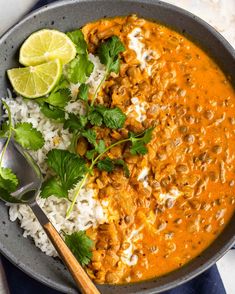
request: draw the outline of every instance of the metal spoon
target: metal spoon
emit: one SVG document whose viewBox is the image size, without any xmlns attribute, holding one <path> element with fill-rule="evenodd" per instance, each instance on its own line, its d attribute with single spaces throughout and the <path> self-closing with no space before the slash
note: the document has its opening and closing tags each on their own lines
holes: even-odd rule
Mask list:
<svg viewBox="0 0 235 294">
<path fill-rule="evenodd" d="M 9 168 L 15 173 L 19 180 L 19 184 L 17 190 L 11 194 L 11 199 L 7 198 L 2 192 L 0 198 L 5 202 L 29 205 L 44 229 L 55 248 L 63 261 L 72 275 L 81 292 L 87 294 L 96 294 L 100 293 L 76 259 L 59 234 L 49 220 L 36 201 L 36 198 L 40 191 L 42 180 L 42 175 L 40 169 L 28 152 L 26 151 L 11 138 L 2 162 L 2 167 Z M 6 138 L 0 138 L 0 155 L 6 142 Z"/>
</svg>

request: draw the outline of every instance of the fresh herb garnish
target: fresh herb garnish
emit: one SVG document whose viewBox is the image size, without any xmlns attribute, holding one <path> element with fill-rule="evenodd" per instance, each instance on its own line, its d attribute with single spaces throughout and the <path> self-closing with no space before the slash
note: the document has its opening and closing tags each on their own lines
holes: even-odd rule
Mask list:
<svg viewBox="0 0 235 294">
<path fill-rule="evenodd" d="M 88 237 L 84 231 L 78 231 L 80 232 L 75 232 L 70 235 L 66 234 L 65 235 L 65 242 L 72 252 L 82 266 L 83 266 L 87 265 L 90 261 L 92 257 L 92 253 L 93 241 Z"/>
<path fill-rule="evenodd" d="M 33 150 L 37 150 L 43 147 L 43 146 L 45 142 L 41 132 L 35 129 L 31 123 L 17 123 L 14 128 L 14 137 L 15 141 L 19 143 L 23 148 Z"/>
<path fill-rule="evenodd" d="M 91 107 L 90 108 L 88 115 L 88 119 L 93 126 L 101 126 L 103 122 L 103 116 L 99 113 L 101 112 L 97 111 L 97 107 L 93 107 L 95 106 Z"/>
<path fill-rule="evenodd" d="M 71 39 L 74 44 L 75 44 L 77 53 L 80 54 L 86 54 L 87 52 L 87 44 L 84 38 L 84 36 L 81 30 L 74 30 L 76 31 L 68 32 L 67 31 L 67 36 Z"/>
<path fill-rule="evenodd" d="M 85 137 L 88 141 L 90 143 L 95 146 L 96 144 L 96 132 L 94 130 L 90 129 L 86 130 L 82 132 L 83 137 Z"/>
<path fill-rule="evenodd" d="M 88 141 L 88 142 L 94 146 L 93 152 L 92 154 L 96 154 L 94 153 L 96 152 L 100 154 L 104 152 L 105 150 L 105 142 L 103 140 L 99 140 L 97 144 L 96 137 L 96 132 L 94 130 L 90 129 L 86 130 L 81 133 L 83 137 L 85 137 Z M 92 151 L 92 150 L 88 151 L 90 152 L 89 155 Z"/>
<path fill-rule="evenodd" d="M 78 116 L 72 113 L 69 113 L 69 116 L 67 120 L 65 120 L 64 124 L 64 128 L 70 130 L 70 132 L 79 131 L 83 130 L 87 123 L 87 117 L 82 115 Z"/>
<path fill-rule="evenodd" d="M 101 44 L 98 49 L 98 55 L 102 64 L 106 65 L 106 71 L 108 75 L 112 72 L 118 73 L 120 66 L 120 61 L 118 55 L 118 54 L 122 52 L 126 49 L 125 48 L 123 44 L 117 36 L 113 36 L 101 43 Z"/>
<path fill-rule="evenodd" d="M 112 172 L 114 169 L 114 164 L 112 160 L 108 157 L 107 157 L 104 159 L 99 161 L 97 164 L 98 169 L 102 171 Z"/>
<path fill-rule="evenodd" d="M 3 159 L 5 154 L 12 135 L 12 123 L 11 112 L 9 107 L 3 100 L 2 102 L 8 114 L 9 122 L 8 126 L 8 130 L 6 129 L 5 128 L 5 133 L 3 134 L 4 138 L 7 134 L 7 139 L 0 156 L 0 187 L 2 191 L 3 189 L 2 194 L 6 196 L 3 198 L 7 201 L 9 200 L 11 196 L 10 196 L 9 192 L 12 192 L 16 190 L 18 184 L 18 180 L 16 175 L 14 174 L 10 168 L 6 168 L 2 167 L 2 165 Z"/>
<path fill-rule="evenodd" d="M 2 101 L 7 111 L 8 115 L 8 124 L 3 124 L 4 128 L 4 134 L 1 135 L 9 138 L 13 137 L 17 143 L 19 143 L 23 148 L 33 150 L 37 150 L 43 147 L 43 146 L 45 142 L 41 132 L 34 128 L 32 124 L 27 122 L 17 123 L 14 127 L 12 123 L 11 112 L 9 106 L 3 101 Z"/>
<path fill-rule="evenodd" d="M 51 105 L 45 102 L 41 104 L 40 105 L 40 109 L 43 114 L 48 118 L 55 120 L 58 122 L 63 123 L 65 120 L 65 111 L 57 107 Z"/>
<path fill-rule="evenodd" d="M 135 155 L 138 154 L 143 155 L 147 153 L 147 149 L 145 145 L 151 141 L 153 128 L 149 128 L 142 133 L 137 136 L 134 133 L 130 132 L 130 140 L 132 144 L 131 148 L 130 149 L 131 154 Z"/>
<path fill-rule="evenodd" d="M 120 108 L 116 107 L 115 108 L 109 109 L 106 108 L 102 113 L 103 118 L 103 122 L 105 126 L 109 128 L 114 129 L 122 128 L 124 124 L 126 119 L 126 115 L 122 112 Z"/>
<path fill-rule="evenodd" d="M 93 63 L 89 60 L 88 55 L 83 54 L 81 55 L 77 55 L 70 63 L 66 65 L 66 77 L 68 80 L 70 82 L 75 84 L 80 83 L 85 83 L 87 79 L 90 75 L 92 72 L 94 67 Z"/>
<path fill-rule="evenodd" d="M 71 153 L 66 150 L 54 149 L 48 152 L 47 161 L 48 165 L 56 174 L 56 175 L 43 183 L 41 195 L 44 199 L 52 195 L 59 197 L 66 198 L 68 197 L 68 191 L 74 187 L 83 177 L 87 170 L 85 162 L 82 158 L 75 154 Z"/>
<path fill-rule="evenodd" d="M 68 81 L 75 84 L 80 83 L 85 83 L 87 79 L 93 71 L 94 67 L 93 63 L 89 60 L 87 49 L 87 45 L 82 32 L 83 31 L 78 30 L 71 32 L 67 33 L 68 37 L 73 41 L 76 46 L 77 54 L 75 58 L 68 64 L 66 65 L 65 70 L 65 75 Z"/>
<path fill-rule="evenodd" d="M 0 185 L 1 195 L 6 201 L 10 202 L 14 202 L 14 200 L 10 193 L 15 191 L 18 185 L 19 181 L 17 177 L 10 168 L 6 168 L 2 167 L 3 159 L 5 154 L 11 138 L 13 137 L 17 143 L 19 143 L 23 147 L 27 149 L 36 150 L 40 149 L 44 144 L 44 139 L 41 133 L 34 128 L 31 123 L 18 123 L 13 127 L 12 121 L 12 117 L 10 109 L 6 102 L 2 101 L 8 115 L 8 123 L 2 123 L 1 137 L 6 137 L 6 141 L 0 156 Z"/>
<path fill-rule="evenodd" d="M 100 160 L 98 161 L 97 166 L 99 170 L 101 170 L 109 172 L 113 172 L 116 166 L 120 166 L 123 167 L 124 173 L 127 178 L 130 176 L 130 172 L 128 167 L 124 160 L 122 159 L 111 159 L 108 157 L 104 158 L 106 159 Z"/>
<path fill-rule="evenodd" d="M 126 119 L 126 115 L 123 113 L 121 109 L 117 107 L 113 108 L 108 108 L 104 106 L 100 105 L 96 106 L 91 106 L 90 111 L 88 114 L 88 119 L 92 125 L 99 126 L 103 124 L 107 127 L 113 129 L 115 129 L 122 128 L 124 124 Z"/>
<path fill-rule="evenodd" d="M 44 99 L 44 101 L 53 106 L 63 108 L 66 106 L 70 99 L 70 91 L 67 87 L 66 89 L 62 89 L 51 93 L 48 97 Z"/>
<path fill-rule="evenodd" d="M 86 84 L 81 84 L 79 88 L 79 92 L 78 94 L 80 99 L 84 101 L 87 101 L 88 99 L 89 86 Z"/>
<path fill-rule="evenodd" d="M 118 73 L 120 66 L 119 53 L 123 52 L 126 49 L 120 39 L 116 36 L 113 36 L 103 42 L 98 49 L 98 55 L 101 62 L 103 64 L 106 66 L 106 70 L 103 78 L 97 88 L 92 99 L 91 105 L 93 105 L 100 89 L 104 82 L 107 78 L 111 72 L 113 72 Z"/>
<path fill-rule="evenodd" d="M 105 148 L 101 153 L 97 155 L 97 150 L 95 149 L 91 150 L 86 153 L 86 157 L 92 161 L 88 169 L 88 171 L 80 182 L 76 190 L 70 206 L 67 211 L 66 216 L 68 217 L 73 209 L 73 207 L 75 204 L 76 200 L 90 173 L 92 173 L 94 167 L 99 164 L 99 168 L 108 169 L 111 171 L 111 166 L 113 169 L 113 165 L 122 165 L 124 168 L 125 174 L 129 176 L 129 169 L 127 172 L 127 166 L 123 162 L 119 160 L 115 162 L 113 160 L 110 164 L 110 159 L 107 159 L 100 164 L 99 163 L 106 152 L 118 145 L 129 142 L 131 143 L 130 150 L 131 154 L 144 154 L 147 152 L 147 148 L 144 145 L 151 141 L 152 136 L 153 128 L 150 128 L 139 134 L 129 133 L 129 137 L 116 142 Z M 85 133 L 83 133 L 90 143 L 96 146 L 96 135 L 93 130 L 89 130 Z"/>
</svg>

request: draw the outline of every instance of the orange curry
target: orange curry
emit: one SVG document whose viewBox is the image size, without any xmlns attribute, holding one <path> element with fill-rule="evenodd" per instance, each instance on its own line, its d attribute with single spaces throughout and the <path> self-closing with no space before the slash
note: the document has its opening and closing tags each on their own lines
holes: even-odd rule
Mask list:
<svg viewBox="0 0 235 294">
<path fill-rule="evenodd" d="M 118 139 L 126 138 L 128 131 L 140 132 L 149 127 L 154 126 L 153 139 L 148 145 L 148 153 L 143 156 L 132 156 L 125 144 L 112 148 L 107 156 L 118 159 L 121 153 L 127 163 L 131 173 L 130 178 L 125 177 L 122 170 L 116 170 L 110 174 L 96 170 L 90 181 L 89 185 L 98 191 L 98 196 L 108 216 L 107 222 L 87 231 L 88 235 L 94 240 L 93 258 L 87 269 L 90 276 L 98 283 L 123 283 L 144 280 L 165 274 L 184 265 L 201 253 L 221 232 L 229 221 L 234 211 L 235 205 L 234 191 L 235 187 L 235 92 L 228 79 L 209 56 L 185 37 L 162 25 L 133 16 L 104 19 L 85 25 L 82 30 L 88 43 L 90 53 L 95 53 L 100 41 L 114 35 L 118 35 L 127 48 L 121 55 L 121 65 L 119 74 L 113 74 L 105 83 L 98 97 L 98 103 L 102 103 L 110 107 L 119 106 L 127 115 L 125 128 L 115 131 L 97 126 L 98 138 L 104 139 L 107 145 Z"/>
</svg>

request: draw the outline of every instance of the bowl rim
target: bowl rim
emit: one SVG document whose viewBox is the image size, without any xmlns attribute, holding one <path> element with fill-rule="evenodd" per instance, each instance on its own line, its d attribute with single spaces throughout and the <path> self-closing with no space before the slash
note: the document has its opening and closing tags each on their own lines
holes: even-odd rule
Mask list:
<svg viewBox="0 0 235 294">
<path fill-rule="evenodd" d="M 0 36 L 0 45 L 6 40 L 11 33 L 25 22 L 40 14 L 52 9 L 81 3 L 104 2 L 123 2 L 145 4 L 152 4 L 160 6 L 170 10 L 173 10 L 182 15 L 182 17 L 189 17 L 205 28 L 209 33 L 215 36 L 223 45 L 235 61 L 235 50 L 229 42 L 217 31 L 209 24 L 201 18 L 186 10 L 175 5 L 158 0 L 82 0 L 62 0 L 44 5 L 30 12 L 25 15 Z M 176 279 L 161 286 L 155 288 L 143 290 L 138 293 L 149 294 L 159 293 L 173 288 L 174 287 L 179 286 L 188 281 L 194 278 L 209 268 L 219 260 L 235 243 L 235 231 L 234 234 L 226 243 L 222 245 L 220 250 L 219 250 L 206 260 L 206 262 L 202 264 L 195 269 L 181 277 Z M 6 248 L 5 248 L 0 241 L 0 252 L 11 262 L 17 267 L 29 276 L 47 286 L 66 293 L 72 293 L 70 287 L 68 292 L 68 286 L 60 284 L 56 282 L 51 283 L 50 279 L 38 273 L 33 273 L 30 267 L 24 263 L 18 260 L 16 256 L 12 255 L 10 251 Z M 147 283 L 155 280 L 153 279 L 141 281 L 133 284 Z M 122 288 L 126 287 L 127 284 L 123 284 L 119 285 L 115 285 L 115 287 Z M 97 288 L 108 287 L 111 285 L 97 285 L 99 287 Z M 234 217 L 234 213 L 232 217 L 227 225 L 228 226 Z M 192 38 L 193 42 L 200 46 L 200 40 L 199 44 Z M 190 36 L 186 35 L 187 38 L 191 39 Z M 210 51 L 206 53 L 210 55 Z M 168 276 L 170 273 L 163 276 Z M 131 283 L 127 285 L 130 287 Z M 219 234 L 222 235 L 223 231 Z M 114 287 L 114 284 L 110 286 Z"/>
</svg>

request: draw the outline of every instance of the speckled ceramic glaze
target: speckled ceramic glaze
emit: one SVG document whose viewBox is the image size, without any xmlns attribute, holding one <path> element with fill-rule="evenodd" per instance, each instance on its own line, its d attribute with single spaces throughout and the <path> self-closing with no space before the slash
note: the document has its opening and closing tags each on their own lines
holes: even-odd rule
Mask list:
<svg viewBox="0 0 235 294">
<path fill-rule="evenodd" d="M 60 1 L 47 7 L 46 6 L 30 14 L 8 31 L 0 40 L 0 96 L 5 96 L 8 85 L 6 77 L 6 69 L 18 66 L 18 50 L 24 39 L 34 31 L 43 28 L 56 28 L 63 31 L 68 31 L 80 27 L 88 22 L 104 17 L 108 17 L 124 15 L 135 13 L 146 18 L 152 19 L 174 28 L 192 39 L 208 52 L 217 62 L 226 74 L 230 76 L 234 85 L 235 83 L 235 53 L 233 49 L 223 37 L 203 21 L 191 14 L 185 11 L 165 3 L 154 0 L 133 1 L 101 0 L 78 1 Z M 34 246 L 32 241 L 22 237 L 22 231 L 16 221 L 13 223 L 9 221 L 7 207 L 2 203 L 0 203 L 1 226 L 0 227 L 0 251 L 25 272 L 36 279 L 56 289 L 66 293 L 78 293 L 70 275 L 60 261 L 47 256 Z M 99 286 L 100 291 L 105 294 L 154 293 L 158 293 L 176 286 L 196 276 L 216 262 L 230 247 L 235 241 L 235 215 L 223 232 L 211 246 L 199 256 L 188 264 L 180 269 L 165 276 L 149 281 L 133 284 L 117 286 Z"/>
</svg>

